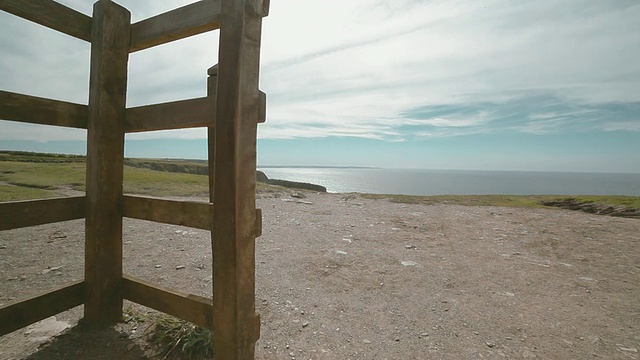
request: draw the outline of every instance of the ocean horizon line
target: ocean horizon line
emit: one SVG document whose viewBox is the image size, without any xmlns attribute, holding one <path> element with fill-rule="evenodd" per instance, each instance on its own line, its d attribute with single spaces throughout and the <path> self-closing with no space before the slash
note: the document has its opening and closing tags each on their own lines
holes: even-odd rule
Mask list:
<svg viewBox="0 0 640 360">
<path fill-rule="evenodd" d="M 630 172 L 584 171 L 572 171 L 550 170 L 530 170 L 496 169 L 455 169 L 433 168 L 418 168 L 414 167 L 400 168 L 377 166 L 343 166 L 321 165 L 257 165 L 256 168 L 271 169 L 363 169 L 401 171 L 423 171 L 446 172 L 500 172 L 523 173 L 547 173 L 570 174 L 615 174 L 640 175 L 640 172 Z"/>
</svg>

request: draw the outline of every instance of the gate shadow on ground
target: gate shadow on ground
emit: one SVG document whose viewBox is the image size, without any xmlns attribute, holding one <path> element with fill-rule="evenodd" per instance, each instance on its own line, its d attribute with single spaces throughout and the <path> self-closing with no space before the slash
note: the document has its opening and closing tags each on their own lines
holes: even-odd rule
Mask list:
<svg viewBox="0 0 640 360">
<path fill-rule="evenodd" d="M 49 360 L 54 359 L 77 360 L 95 359 L 102 360 L 115 360 L 146 359 L 147 355 L 140 346 L 125 333 L 118 332 L 112 327 L 104 329 L 94 329 L 81 324 L 75 326 L 56 338 L 45 344 L 36 352 L 25 358 L 25 360 Z"/>
</svg>

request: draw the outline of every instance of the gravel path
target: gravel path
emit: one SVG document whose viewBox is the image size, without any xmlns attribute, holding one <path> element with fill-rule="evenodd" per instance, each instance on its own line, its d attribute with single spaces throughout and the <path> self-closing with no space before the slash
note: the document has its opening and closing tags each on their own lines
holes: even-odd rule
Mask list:
<svg viewBox="0 0 640 360">
<path fill-rule="evenodd" d="M 579 359 L 634 359 L 640 357 L 640 220 L 609 217 L 556 209 L 532 209 L 406 204 L 335 194 L 281 192 L 260 193 L 257 206 L 263 209 L 263 236 L 256 240 L 257 288 L 256 308 L 262 317 L 261 337 L 256 346 L 257 359 Z M 82 277 L 83 220 L 0 232 L 0 305 Z M 211 256 L 209 232 L 175 226 L 125 219 L 125 272 L 170 287 L 200 295 L 211 296 Z M 122 323 L 115 328 L 95 335 L 76 327 L 57 339 L 35 339 L 39 328 L 23 329 L 0 338 L 0 359 L 137 359 L 151 355 L 138 330 Z M 82 313 L 78 307 L 55 318 L 73 325 Z M 46 340 L 48 345 L 36 348 Z"/>
</svg>

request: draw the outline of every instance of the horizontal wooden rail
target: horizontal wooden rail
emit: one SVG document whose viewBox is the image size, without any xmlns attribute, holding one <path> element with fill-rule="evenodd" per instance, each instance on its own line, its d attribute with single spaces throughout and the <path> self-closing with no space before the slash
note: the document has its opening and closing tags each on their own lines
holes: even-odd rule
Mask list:
<svg viewBox="0 0 640 360">
<path fill-rule="evenodd" d="M 182 293 L 155 285 L 140 279 L 135 278 L 129 275 L 124 275 L 122 282 L 123 298 L 134 302 L 177 317 L 191 322 L 195 324 L 209 329 L 213 329 L 213 309 L 212 300 L 195 295 Z"/>
<path fill-rule="evenodd" d="M 178 201 L 125 195 L 123 203 L 123 216 L 133 218 L 190 227 L 207 230 L 211 230 L 213 218 L 213 206 L 209 203 Z"/>
<path fill-rule="evenodd" d="M 131 31 L 131 39 L 130 52 L 134 52 L 183 38 L 220 28 L 221 20 L 221 0 L 202 0 L 144 20 L 132 24 Z"/>
<path fill-rule="evenodd" d="M 92 19 L 88 16 L 51 0 L 2 0 L 0 3 L 0 9 L 12 14 L 20 17 L 85 41 L 91 42 L 91 33 Z"/>
<path fill-rule="evenodd" d="M 214 126 L 215 112 L 215 97 L 206 97 L 201 98 L 136 107 L 126 109 L 125 132 L 134 132 L 149 131 Z"/>
<path fill-rule="evenodd" d="M 87 128 L 88 110 L 88 106 L 79 104 L 37 97 L 4 91 L 0 90 L 0 119 L 14 121 L 38 124 L 60 126 L 85 129 Z"/>
<path fill-rule="evenodd" d="M 28 299 L 4 306 L 0 308 L 0 336 L 4 335 L 74 307 L 83 304 L 85 292 L 85 283 L 82 281 L 77 281 L 44 294 L 32 297 Z"/>
<path fill-rule="evenodd" d="M 7 230 L 38 225 L 84 218 L 86 213 L 86 200 L 84 196 L 79 197 L 74 197 L 8 202 L 0 203 L 0 230 Z"/>
</svg>

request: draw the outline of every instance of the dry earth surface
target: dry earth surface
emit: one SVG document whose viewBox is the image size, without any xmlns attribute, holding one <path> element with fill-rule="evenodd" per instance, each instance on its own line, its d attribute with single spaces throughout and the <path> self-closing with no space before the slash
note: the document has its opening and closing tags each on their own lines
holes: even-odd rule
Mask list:
<svg viewBox="0 0 640 360">
<path fill-rule="evenodd" d="M 256 308 L 262 317 L 261 337 L 256 346 L 256 359 L 635 359 L 640 356 L 640 220 L 601 216 L 566 210 L 407 204 L 364 198 L 355 195 L 300 193 L 287 190 L 258 194 L 258 207 L 263 209 L 263 235 L 256 242 Z M 83 220 L 29 228 L 0 232 L 0 304 L 6 304 L 83 277 Z M 209 232 L 125 218 L 125 272 L 162 285 L 198 295 L 211 296 L 211 257 Z M 0 338 L 0 359 L 125 359 L 158 358 L 145 341 L 145 323 L 128 322 L 100 332 L 76 325 L 83 309 L 77 308 Z"/>
</svg>

